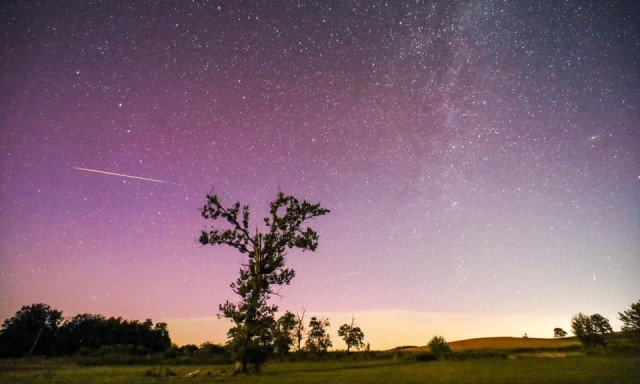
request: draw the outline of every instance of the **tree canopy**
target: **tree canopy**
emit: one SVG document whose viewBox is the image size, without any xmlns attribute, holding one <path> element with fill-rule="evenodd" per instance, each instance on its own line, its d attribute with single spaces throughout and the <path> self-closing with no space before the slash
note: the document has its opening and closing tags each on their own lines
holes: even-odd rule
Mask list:
<svg viewBox="0 0 640 384">
<path fill-rule="evenodd" d="M 0 357 L 17 357 L 31 354 L 36 355 L 69 355 L 75 353 L 81 348 L 96 349 L 107 345 L 127 345 L 138 346 L 149 352 L 156 352 L 165 350 L 171 343 L 166 323 L 153 323 L 149 318 L 143 322 L 136 320 L 126 320 L 120 317 L 113 317 L 107 318 L 101 315 L 87 314 L 81 314 L 65 319 L 60 311 L 53 309 L 48 305 L 40 303 L 22 307 L 14 316 L 4 321 L 0 335 Z"/>
<path fill-rule="evenodd" d="M 618 313 L 619 315 L 619 319 L 623 322 L 622 331 L 631 337 L 632 340 L 638 342 L 640 341 L 640 299 L 638 302 L 632 303 L 630 309 Z"/>
<path fill-rule="evenodd" d="M 278 319 L 275 325 L 274 340 L 274 352 L 281 358 L 289 352 L 294 342 L 295 330 L 297 322 L 296 321 L 296 316 L 291 312 L 287 311 Z"/>
<path fill-rule="evenodd" d="M 305 349 L 309 352 L 321 353 L 326 352 L 328 348 L 332 347 L 332 343 L 330 337 L 325 329 L 331 325 L 328 319 L 319 319 L 315 316 L 310 319 L 308 335 L 305 345 Z"/>
<path fill-rule="evenodd" d="M 571 325 L 572 331 L 577 338 L 586 346 L 598 346 L 596 345 L 606 346 L 606 342 L 603 336 L 607 333 L 612 332 L 609 322 L 606 318 L 598 314 L 589 316 L 579 313 L 572 317 Z"/>
<path fill-rule="evenodd" d="M 51 308 L 48 304 L 40 303 L 23 307 L 12 317 L 3 322 L 0 334 L 0 355 L 6 357 L 12 357 L 23 356 L 28 354 L 43 355 L 49 355 L 57 353 L 57 343 L 59 336 L 59 328 L 63 321 L 62 312 Z"/>
<path fill-rule="evenodd" d="M 561 328 L 557 327 L 553 329 L 554 334 L 554 338 L 563 338 L 567 336 L 567 332 Z"/>
<path fill-rule="evenodd" d="M 608 319 L 604 318 L 602 315 L 598 314 L 594 314 L 590 316 L 590 317 L 594 327 L 599 334 L 604 335 L 609 333 L 613 333 L 613 330 L 610 324 Z"/>
<path fill-rule="evenodd" d="M 443 355 L 447 354 L 451 352 L 450 348 L 444 337 L 440 336 L 435 336 L 429 341 L 428 345 L 430 352 L 434 355 L 439 357 Z"/>
<path fill-rule="evenodd" d="M 359 350 L 365 347 L 363 342 L 364 336 L 364 332 L 358 327 L 354 325 L 354 319 L 352 316 L 352 320 L 350 324 L 344 324 L 340 327 L 338 331 L 338 335 L 343 338 L 347 347 L 347 352 L 349 352 L 351 347 L 353 347 Z"/>
</svg>

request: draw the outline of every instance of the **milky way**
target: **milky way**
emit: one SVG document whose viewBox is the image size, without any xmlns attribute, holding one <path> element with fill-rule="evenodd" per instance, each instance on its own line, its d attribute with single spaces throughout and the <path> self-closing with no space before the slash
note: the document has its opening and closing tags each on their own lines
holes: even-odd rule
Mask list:
<svg viewBox="0 0 640 384">
<path fill-rule="evenodd" d="M 250 205 L 257 224 L 278 190 L 321 203 L 333 212 L 313 223 L 321 239 L 316 253 L 287 255 L 298 275 L 275 302 L 283 309 L 344 313 L 375 311 L 493 315 L 530 314 L 569 320 L 577 311 L 602 313 L 616 324 L 615 315 L 640 297 L 640 115 L 638 8 L 633 1 L 594 2 L 570 1 L 487 1 L 375 1 L 195 1 L 189 2 L 13 1 L 0 4 L 0 121 L 0 208 L 0 318 L 10 317 L 22 305 L 43 301 L 70 314 L 89 312 L 145 319 L 214 317 L 218 303 L 234 298 L 228 285 L 235 277 L 242 258 L 230 249 L 198 246 L 198 233 L 206 224 L 197 211 L 211 190 L 228 204 L 239 201 Z M 75 167 L 172 182 L 160 183 L 79 171 Z"/>
</svg>

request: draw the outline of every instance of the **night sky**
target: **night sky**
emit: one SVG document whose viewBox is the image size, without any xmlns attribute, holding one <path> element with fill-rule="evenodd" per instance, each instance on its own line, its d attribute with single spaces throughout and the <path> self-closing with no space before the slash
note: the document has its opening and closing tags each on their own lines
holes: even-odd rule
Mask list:
<svg viewBox="0 0 640 384">
<path fill-rule="evenodd" d="M 335 330 L 353 314 L 374 349 L 406 344 L 423 345 L 436 333 L 449 340 L 484 336 L 551 337 L 554 326 L 568 329 L 571 316 L 577 312 L 600 313 L 619 331 L 618 313 L 640 298 L 640 151 L 639 10 L 636 1 L 199 1 L 3 1 L 0 8 L 0 320 L 10 317 L 23 305 L 45 302 L 69 316 L 85 312 L 167 322 L 174 343 L 224 342 L 228 323 L 215 318 L 219 303 L 235 298 L 228 284 L 236 278 L 243 257 L 229 248 L 198 245 L 199 232 L 208 224 L 198 213 L 207 192 L 217 193 L 226 206 L 238 201 L 251 206 L 254 223 L 259 224 L 278 190 L 321 204 L 333 212 L 311 223 L 321 236 L 316 253 L 290 251 L 286 259 L 298 275 L 273 301 L 283 309 L 330 317 L 335 348 L 344 348 Z"/>
</svg>

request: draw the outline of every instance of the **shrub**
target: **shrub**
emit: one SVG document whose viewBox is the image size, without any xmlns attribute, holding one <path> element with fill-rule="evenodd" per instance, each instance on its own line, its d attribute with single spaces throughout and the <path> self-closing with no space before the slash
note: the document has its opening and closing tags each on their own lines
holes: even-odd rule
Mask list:
<svg viewBox="0 0 640 384">
<path fill-rule="evenodd" d="M 445 339 L 441 336 L 435 336 L 429 341 L 428 345 L 430 352 L 434 355 L 439 358 L 451 353 L 451 349 Z"/>
</svg>

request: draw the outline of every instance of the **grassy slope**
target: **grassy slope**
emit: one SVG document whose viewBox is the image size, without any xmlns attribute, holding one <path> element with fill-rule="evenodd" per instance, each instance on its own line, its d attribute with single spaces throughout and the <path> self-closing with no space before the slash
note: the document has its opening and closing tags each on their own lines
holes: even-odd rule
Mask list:
<svg viewBox="0 0 640 384">
<path fill-rule="evenodd" d="M 449 345 L 453 351 L 461 351 L 479 349 L 524 349 L 553 348 L 558 349 L 579 346 L 580 342 L 575 339 L 555 339 L 533 338 L 496 337 L 482 338 L 472 339 L 450 342 Z"/>
<path fill-rule="evenodd" d="M 529 349 L 558 349 L 574 347 L 581 345 L 579 341 L 573 338 L 569 339 L 522 338 L 507 337 L 489 337 L 485 338 L 479 338 L 448 342 L 450 348 L 454 351 L 487 350 L 506 350 Z M 407 349 L 407 351 L 421 352 L 430 350 L 427 346 L 422 346 L 417 348 Z"/>
<path fill-rule="evenodd" d="M 580 341 L 574 337 L 559 339 L 533 338 L 499 337 L 488 337 L 448 342 L 450 348 L 454 351 L 493 350 L 512 350 L 535 349 L 541 349 L 545 350 L 554 349 L 575 348 L 581 346 Z M 624 344 L 629 344 L 624 335 L 618 332 L 605 337 L 609 345 Z M 409 351 L 420 352 L 429 350 L 427 346 L 422 346 L 405 350 Z"/>
</svg>

